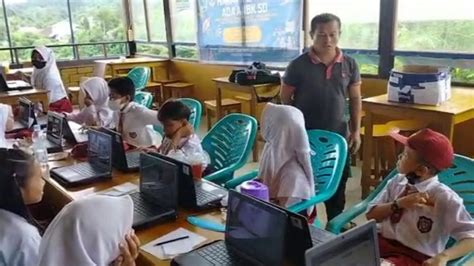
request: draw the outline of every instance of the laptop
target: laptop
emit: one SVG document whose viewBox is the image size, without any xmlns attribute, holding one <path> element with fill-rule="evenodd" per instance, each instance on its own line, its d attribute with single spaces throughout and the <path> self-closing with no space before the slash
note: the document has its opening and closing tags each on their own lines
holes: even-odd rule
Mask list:
<svg viewBox="0 0 474 266">
<path fill-rule="evenodd" d="M 179 205 L 188 208 L 195 208 L 202 209 L 215 207 L 220 204 L 221 199 L 227 195 L 227 190 L 218 185 L 204 179 L 197 181 L 193 179 L 193 177 L 190 165 L 186 163 L 161 154 L 152 152 L 151 155 L 173 163 L 179 166 L 180 172 L 178 179 L 178 197 Z"/>
<path fill-rule="evenodd" d="M 378 244 L 378 238 L 376 228 L 376 223 L 372 220 L 365 224 L 354 228 L 339 235 L 335 238 L 320 245 L 307 250 L 305 255 L 306 265 L 311 266 L 315 265 L 322 266 L 344 265 L 359 266 L 376 266 L 380 265 L 380 256 Z"/>
<path fill-rule="evenodd" d="M 63 121 L 63 136 L 65 140 L 74 145 L 82 143 L 88 142 L 88 136 L 86 131 L 82 130 L 82 126 L 81 125 L 77 123 L 72 121 L 68 121 L 64 116 Z"/>
<path fill-rule="evenodd" d="M 139 228 L 156 224 L 156 223 L 172 219 L 176 219 L 177 215 L 178 196 L 177 185 L 177 177 L 179 170 L 177 165 L 145 153 L 140 153 L 140 191 L 130 194 L 134 203 L 134 207 L 133 228 Z"/>
<path fill-rule="evenodd" d="M 288 218 L 285 212 L 275 207 L 270 204 L 266 204 L 249 196 L 239 193 L 234 190 L 230 190 L 228 204 L 225 236 L 225 240 L 216 241 L 208 245 L 179 256 L 174 259 L 171 265 L 191 265 L 195 266 L 206 265 L 269 265 L 276 266 L 283 265 L 285 238 L 285 229 L 287 225 Z"/>
<path fill-rule="evenodd" d="M 112 138 L 112 149 L 113 153 L 112 164 L 113 168 L 115 168 L 121 171 L 138 171 L 139 167 L 140 151 L 134 150 L 136 151 L 131 151 L 125 152 L 123 144 L 123 140 L 121 134 L 117 132 L 107 128 L 102 127 L 101 131 L 109 134 Z"/>
<path fill-rule="evenodd" d="M 46 129 L 46 145 L 48 153 L 55 153 L 63 151 L 63 118 L 60 114 L 53 112 L 48 112 L 47 119 L 48 117 L 48 121 Z"/>
<path fill-rule="evenodd" d="M 20 90 L 32 89 L 32 86 L 28 83 L 22 80 L 12 80 L 6 81 L 3 75 L 0 74 L 0 91 L 7 92 L 5 91 Z"/>
<path fill-rule="evenodd" d="M 111 178 L 112 171 L 111 158 L 112 152 L 110 135 L 91 129 L 88 132 L 88 137 L 89 141 L 88 146 L 88 161 L 72 165 L 52 169 L 50 172 L 52 178 L 56 180 L 65 186 L 71 187 L 86 184 Z"/>
<path fill-rule="evenodd" d="M 24 97 L 20 97 L 18 103 L 19 109 L 19 113 L 18 115 L 19 119 L 15 121 L 14 130 L 19 130 L 27 128 L 31 128 L 38 123 L 42 128 L 46 128 L 47 122 L 47 117 L 43 116 L 38 118 L 36 115 L 35 110 L 34 103 Z"/>
</svg>

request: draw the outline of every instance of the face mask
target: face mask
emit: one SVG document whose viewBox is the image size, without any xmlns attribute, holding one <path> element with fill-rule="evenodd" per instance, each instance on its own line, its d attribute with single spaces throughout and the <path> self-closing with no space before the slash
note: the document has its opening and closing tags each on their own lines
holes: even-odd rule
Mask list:
<svg viewBox="0 0 474 266">
<path fill-rule="evenodd" d="M 39 61 L 36 60 L 32 61 L 32 64 L 35 68 L 40 69 L 44 68 L 46 66 L 46 62 L 44 61 Z"/>
<path fill-rule="evenodd" d="M 120 111 L 122 107 L 121 101 L 120 99 L 117 99 L 113 100 L 109 100 L 109 103 L 108 104 L 110 109 L 114 111 Z"/>
</svg>

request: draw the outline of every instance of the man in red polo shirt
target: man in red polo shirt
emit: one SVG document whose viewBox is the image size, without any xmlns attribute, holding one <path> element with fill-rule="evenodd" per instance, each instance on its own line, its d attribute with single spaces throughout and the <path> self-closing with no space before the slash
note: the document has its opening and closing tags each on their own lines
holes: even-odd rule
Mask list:
<svg viewBox="0 0 474 266">
<path fill-rule="evenodd" d="M 331 131 L 337 133 L 347 138 L 351 153 L 356 153 L 360 146 L 361 94 L 360 90 L 361 80 L 358 66 L 354 59 L 344 54 L 337 46 L 341 31 L 341 23 L 339 18 L 332 14 L 321 14 L 312 18 L 310 33 L 313 40 L 313 44 L 308 51 L 290 62 L 282 79 L 281 98 L 283 103 L 293 105 L 303 112 L 307 129 L 318 129 Z M 350 170 L 350 166 L 347 161 L 341 182 L 335 195 L 325 203 L 327 212 L 328 220 L 332 219 L 343 211 L 345 203 L 345 189 Z M 349 111 L 350 115 L 349 122 L 345 114 L 347 98 L 349 98 Z"/>
</svg>

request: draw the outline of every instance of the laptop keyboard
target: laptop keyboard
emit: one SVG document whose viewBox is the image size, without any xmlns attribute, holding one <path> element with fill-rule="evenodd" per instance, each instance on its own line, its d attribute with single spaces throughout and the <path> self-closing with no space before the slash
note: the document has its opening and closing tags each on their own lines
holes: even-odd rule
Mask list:
<svg viewBox="0 0 474 266">
<path fill-rule="evenodd" d="M 150 202 L 143 198 L 140 192 L 136 192 L 131 194 L 130 195 L 134 203 L 134 212 L 141 215 L 145 217 L 153 216 L 157 213 L 165 212 L 164 211 L 164 209 L 157 205 L 149 203 Z"/>
<path fill-rule="evenodd" d="M 202 257 L 212 264 L 215 265 L 234 265 L 238 264 L 245 265 L 245 261 L 239 256 L 234 252 L 226 247 L 225 241 L 221 241 L 214 244 L 212 244 L 197 250 L 196 252 Z"/>
<path fill-rule="evenodd" d="M 139 164 L 140 152 L 128 152 L 130 153 L 126 153 L 126 157 L 127 163 L 128 168 L 134 168 L 139 167 Z"/>
<path fill-rule="evenodd" d="M 309 225 L 308 224 L 310 233 L 313 246 L 321 244 L 335 237 L 332 233 L 326 231 L 318 228 L 312 225 Z"/>
<path fill-rule="evenodd" d="M 102 174 L 108 172 L 104 169 L 101 169 L 93 168 L 90 164 L 86 163 L 80 163 L 82 164 L 77 164 L 70 166 L 70 170 L 74 171 L 82 176 L 88 177 L 97 175 L 98 174 Z"/>
<path fill-rule="evenodd" d="M 221 197 L 215 194 L 209 192 L 203 189 L 198 186 L 195 187 L 196 195 L 196 201 L 197 205 L 202 206 L 212 202 L 215 201 L 219 200 Z"/>
</svg>

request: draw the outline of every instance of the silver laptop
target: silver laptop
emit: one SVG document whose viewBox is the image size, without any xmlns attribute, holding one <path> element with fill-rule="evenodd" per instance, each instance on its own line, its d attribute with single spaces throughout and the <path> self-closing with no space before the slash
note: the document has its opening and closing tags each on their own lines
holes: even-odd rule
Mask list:
<svg viewBox="0 0 474 266">
<path fill-rule="evenodd" d="M 306 266 L 332 266 L 336 265 L 359 266 L 376 266 L 380 265 L 380 256 L 378 244 L 378 239 L 375 221 L 372 220 L 363 225 L 359 226 L 341 234 L 335 238 L 320 245 L 314 247 L 306 251 L 305 256 Z"/>
</svg>

